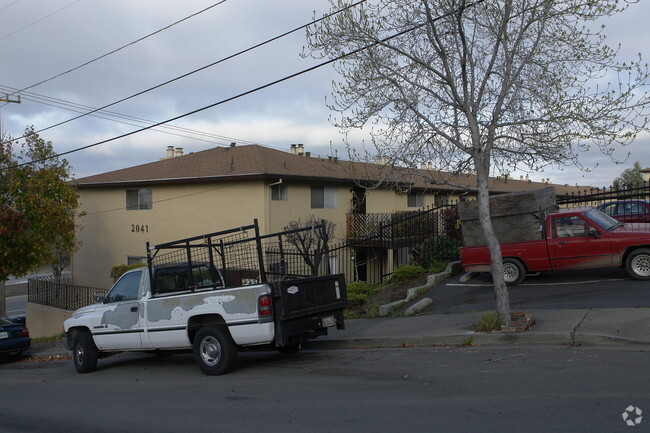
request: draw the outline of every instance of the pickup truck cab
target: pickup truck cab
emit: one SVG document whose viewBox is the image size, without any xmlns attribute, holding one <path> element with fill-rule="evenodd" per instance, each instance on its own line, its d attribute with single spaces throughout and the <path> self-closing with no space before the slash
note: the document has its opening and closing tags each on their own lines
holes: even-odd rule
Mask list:
<svg viewBox="0 0 650 433">
<path fill-rule="evenodd" d="M 221 236 L 233 232 L 244 233 L 249 229 L 257 229 L 256 225 L 148 247 L 148 265 L 128 271 L 119 278 L 106 296 L 98 298 L 99 303 L 78 309 L 64 323 L 64 343 L 73 353 L 73 360 L 78 373 L 95 371 L 97 360 L 113 353 L 127 351 L 150 351 L 154 352 L 192 350 L 196 362 L 204 373 L 214 375 L 226 373 L 234 367 L 238 351 L 254 347 L 270 347 L 285 352 L 297 351 L 304 340 L 326 334 L 330 327 L 344 328 L 343 310 L 346 304 L 345 280 L 343 275 L 305 276 L 287 275 L 291 268 L 282 258 L 282 272 L 273 279 L 265 270 L 263 257 L 270 254 L 271 248 L 267 243 L 263 246 L 259 235 L 245 236 L 235 239 Z M 275 240 L 283 237 L 281 233 L 272 235 Z"/>
<path fill-rule="evenodd" d="M 621 223 L 595 208 L 571 208 L 554 210 L 548 213 L 540 227 L 540 240 L 502 243 L 501 248 L 506 284 L 517 285 L 523 281 L 527 273 L 614 267 L 625 267 L 631 277 L 642 280 L 650 279 L 650 224 Z M 466 272 L 487 272 L 491 270 L 490 254 L 487 246 L 473 246 L 461 248 L 461 264 Z"/>
</svg>

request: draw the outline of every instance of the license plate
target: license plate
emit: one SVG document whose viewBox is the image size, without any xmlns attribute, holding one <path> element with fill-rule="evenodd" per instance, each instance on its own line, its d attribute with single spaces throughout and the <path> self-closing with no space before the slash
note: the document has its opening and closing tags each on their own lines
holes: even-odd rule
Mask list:
<svg viewBox="0 0 650 433">
<path fill-rule="evenodd" d="M 2 332 L 0 332 L 0 339 L 5 339 L 9 337 L 9 336 L 8 332 L 4 331 Z"/>
<path fill-rule="evenodd" d="M 333 315 L 329 315 L 331 316 L 323 316 L 321 319 L 322 328 L 323 327 L 331 327 L 335 325 L 336 323 L 335 319 Z"/>
</svg>

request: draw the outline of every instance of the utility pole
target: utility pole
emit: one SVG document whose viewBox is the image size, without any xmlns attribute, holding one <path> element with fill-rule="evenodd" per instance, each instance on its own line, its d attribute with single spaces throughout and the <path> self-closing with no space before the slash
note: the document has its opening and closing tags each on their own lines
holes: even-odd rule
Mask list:
<svg viewBox="0 0 650 433">
<path fill-rule="evenodd" d="M 6 316 L 6 283 L 3 279 L 0 283 L 0 316 Z M 4 94 L 4 96 L 0 95 L 0 102 L 4 102 L 4 104 L 0 105 L 0 109 L 5 105 L 12 103 L 21 103 L 20 96 L 15 96 L 13 99 L 11 95 Z M 0 148 L 2 147 L 3 137 L 2 128 L 1 111 L 0 113 Z"/>
<path fill-rule="evenodd" d="M 0 109 L 5 105 L 9 104 L 10 103 L 21 103 L 20 95 L 14 96 L 12 99 L 12 95 L 6 94 L 3 96 L 0 95 L 0 102 L 4 102 L 6 103 L 1 106 L 0 105 Z M 2 124 L 1 111 L 0 114 L 0 143 L 2 140 L 3 135 L 2 130 Z"/>
</svg>

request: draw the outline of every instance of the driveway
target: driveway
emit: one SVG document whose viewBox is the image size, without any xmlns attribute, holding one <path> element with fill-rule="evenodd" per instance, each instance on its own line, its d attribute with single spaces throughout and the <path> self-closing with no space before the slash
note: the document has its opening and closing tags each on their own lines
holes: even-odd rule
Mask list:
<svg viewBox="0 0 650 433">
<path fill-rule="evenodd" d="M 574 309 L 638 307 L 650 307 L 650 289 L 648 281 L 632 280 L 623 269 L 605 269 L 603 270 L 573 271 L 541 274 L 537 276 L 528 276 L 522 285 L 509 287 L 511 306 L 516 311 L 527 310 Z M 460 283 L 459 278 L 464 274 L 460 274 L 447 280 L 442 284 L 430 290 L 425 296 L 433 300 L 433 304 L 422 313 L 448 313 L 480 311 L 496 309 L 490 274 L 479 274 L 468 283 Z"/>
</svg>

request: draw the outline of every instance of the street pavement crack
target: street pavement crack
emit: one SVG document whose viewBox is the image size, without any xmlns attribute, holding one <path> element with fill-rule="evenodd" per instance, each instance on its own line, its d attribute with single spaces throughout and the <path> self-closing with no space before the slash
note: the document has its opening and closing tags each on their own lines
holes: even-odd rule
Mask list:
<svg viewBox="0 0 650 433">
<path fill-rule="evenodd" d="M 572 344 L 576 344 L 575 336 L 578 330 L 578 329 L 592 310 L 593 309 L 589 309 L 580 320 L 578 323 L 573 329 L 570 334 L 571 340 L 572 340 Z"/>
</svg>

